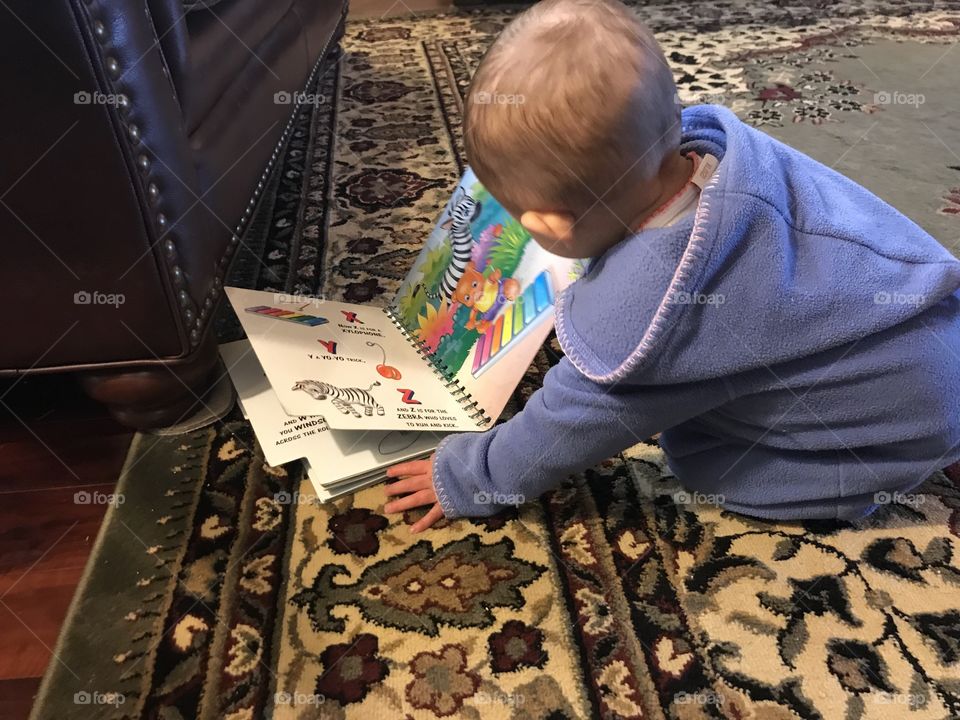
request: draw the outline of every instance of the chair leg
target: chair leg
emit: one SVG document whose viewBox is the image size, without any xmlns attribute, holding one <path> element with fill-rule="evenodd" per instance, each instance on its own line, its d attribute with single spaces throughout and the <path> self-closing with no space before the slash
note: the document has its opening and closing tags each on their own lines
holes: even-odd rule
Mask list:
<svg viewBox="0 0 960 720">
<path fill-rule="evenodd" d="M 108 370 L 83 373 L 79 377 L 81 385 L 89 396 L 106 406 L 112 416 L 120 423 L 139 430 L 166 427 L 184 421 L 203 406 L 204 398 L 216 379 L 214 371 L 217 366 L 218 356 L 214 333 L 210 332 L 205 340 L 191 358 L 181 363 L 151 366 L 128 370 Z"/>
</svg>

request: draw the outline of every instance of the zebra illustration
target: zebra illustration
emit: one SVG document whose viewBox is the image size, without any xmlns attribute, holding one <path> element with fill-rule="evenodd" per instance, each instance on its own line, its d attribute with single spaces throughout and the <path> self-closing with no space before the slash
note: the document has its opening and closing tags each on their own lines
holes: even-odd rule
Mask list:
<svg viewBox="0 0 960 720">
<path fill-rule="evenodd" d="M 442 226 L 449 229 L 449 234 L 452 250 L 451 260 L 440 282 L 439 293 L 428 293 L 428 298 L 452 300 L 458 282 L 471 259 L 474 242 L 470 224 L 479 216 L 483 205 L 460 188 L 458 194 L 454 196 L 454 204 L 449 218 Z"/>
<path fill-rule="evenodd" d="M 321 381 L 313 380 L 302 380 L 295 383 L 292 389 L 304 391 L 316 400 L 324 400 L 329 398 L 333 405 L 344 414 L 353 414 L 357 419 L 362 416 L 355 406 L 362 406 L 365 416 L 371 417 L 375 409 L 378 416 L 384 416 L 384 408 L 375 399 L 370 392 L 372 388 L 381 385 L 378 381 L 373 382 L 367 389 L 357 388 L 340 388 Z"/>
</svg>

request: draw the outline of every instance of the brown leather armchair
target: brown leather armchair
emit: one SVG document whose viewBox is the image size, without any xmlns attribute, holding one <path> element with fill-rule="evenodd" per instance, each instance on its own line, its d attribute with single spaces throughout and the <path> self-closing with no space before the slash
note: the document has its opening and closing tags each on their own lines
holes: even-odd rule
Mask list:
<svg viewBox="0 0 960 720">
<path fill-rule="evenodd" d="M 1 375 L 65 371 L 80 372 L 84 387 L 121 421 L 140 428 L 174 423 L 189 412 L 208 385 L 217 356 L 211 321 L 221 293 L 223 276 L 280 144 L 285 141 L 294 105 L 274 102 L 275 93 L 300 91 L 334 59 L 348 0 L 207 0 L 208 7 L 186 12 L 180 0 L 9 0 L 0 7 L 0 65 L 4 96 L 0 122 L 0 233 Z"/>
</svg>

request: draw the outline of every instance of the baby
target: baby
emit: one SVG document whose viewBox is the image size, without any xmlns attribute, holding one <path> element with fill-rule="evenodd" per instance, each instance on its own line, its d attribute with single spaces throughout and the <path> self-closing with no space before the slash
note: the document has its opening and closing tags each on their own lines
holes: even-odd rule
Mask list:
<svg viewBox="0 0 960 720">
<path fill-rule="evenodd" d="M 745 124 L 722 106 L 697 106 L 680 111 L 671 70 L 650 31 L 616 0 L 544 0 L 518 17 L 492 46 L 473 79 L 466 105 L 465 140 L 468 156 L 479 179 L 544 248 L 560 256 L 590 259 L 587 272 L 558 298 L 557 336 L 565 354 L 520 413 L 487 432 L 446 437 L 432 459 L 392 467 L 387 513 L 432 505 L 411 530 L 419 532 L 443 517 L 490 515 L 500 509 L 490 498 L 538 496 L 566 478 L 655 434 L 678 480 L 692 492 L 713 495 L 728 509 L 769 519 L 858 518 L 873 511 L 879 499 L 908 491 L 960 457 L 960 262 L 905 216 L 847 178 Z"/>
</svg>

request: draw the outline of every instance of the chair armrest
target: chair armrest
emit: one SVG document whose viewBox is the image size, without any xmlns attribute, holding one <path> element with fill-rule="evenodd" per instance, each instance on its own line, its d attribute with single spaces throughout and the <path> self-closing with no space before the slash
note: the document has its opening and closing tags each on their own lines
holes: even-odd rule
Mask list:
<svg viewBox="0 0 960 720">
<path fill-rule="evenodd" d="M 189 51 L 189 37 L 186 20 L 187 12 L 181 0 L 148 0 L 147 6 L 170 78 L 178 98 L 183 98 L 188 75 Z"/>
</svg>

